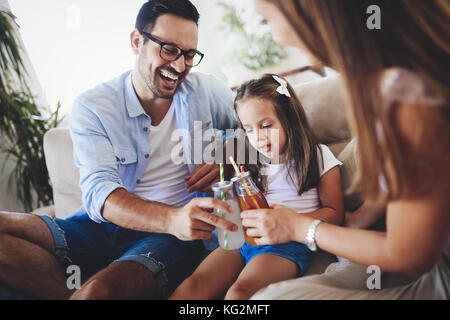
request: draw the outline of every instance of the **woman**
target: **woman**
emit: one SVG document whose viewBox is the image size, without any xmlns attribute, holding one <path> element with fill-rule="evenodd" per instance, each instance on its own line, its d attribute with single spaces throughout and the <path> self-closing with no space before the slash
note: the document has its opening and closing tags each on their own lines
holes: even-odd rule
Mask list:
<svg viewBox="0 0 450 320">
<path fill-rule="evenodd" d="M 242 213 L 243 225 L 247 227 L 249 236 L 259 237 L 258 244 L 271 244 L 289 241 L 303 242 L 352 261 L 331 265 L 324 274 L 272 285 L 256 294 L 253 299 L 346 299 L 448 299 L 450 278 L 448 251 L 450 222 L 450 201 L 448 195 L 450 188 L 450 93 L 448 89 L 450 52 L 449 37 L 450 5 L 446 0 L 412 1 L 405 0 L 389 1 L 286 0 L 282 1 L 254 0 L 256 10 L 270 23 L 275 40 L 283 44 L 297 47 L 309 53 L 313 59 L 317 59 L 339 71 L 346 86 L 351 109 L 353 129 L 357 137 L 360 154 L 360 178 L 367 203 L 386 203 L 386 232 L 352 229 L 319 222 L 293 212 L 283 206 L 276 206 L 272 209 L 246 211 Z M 365 266 L 375 265 L 389 274 L 389 281 L 381 284 L 381 290 L 368 290 L 368 277 Z M 366 13 L 369 5 L 377 4 L 381 10 L 381 29 L 370 30 L 365 22 L 371 15 Z"/>
</svg>

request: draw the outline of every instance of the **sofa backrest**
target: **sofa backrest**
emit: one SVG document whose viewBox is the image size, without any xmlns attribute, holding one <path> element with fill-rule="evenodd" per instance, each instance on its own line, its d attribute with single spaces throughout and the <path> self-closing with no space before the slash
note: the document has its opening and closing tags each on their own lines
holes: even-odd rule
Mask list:
<svg viewBox="0 0 450 320">
<path fill-rule="evenodd" d="M 335 156 L 344 163 L 342 171 L 345 189 L 351 182 L 351 178 L 356 167 L 355 153 L 355 143 L 350 144 L 351 134 L 346 118 L 346 103 L 344 97 L 342 82 L 340 76 L 334 76 L 295 86 L 294 89 L 304 108 L 311 126 L 320 143 L 328 145 Z M 74 163 L 73 156 L 73 146 L 68 128 L 59 128 L 48 131 L 44 138 L 44 147 L 48 170 L 53 187 L 56 217 L 63 218 L 73 212 L 81 206 L 81 191 L 79 187 L 79 173 Z M 346 206 L 352 208 L 360 204 L 360 199 L 353 194 L 346 197 Z"/>
<path fill-rule="evenodd" d="M 346 116 L 346 106 L 345 93 L 342 81 L 340 76 L 333 76 L 326 78 L 298 85 L 294 87 L 296 94 L 305 110 L 309 123 L 319 142 L 330 147 L 331 151 L 337 156 L 351 139 L 351 133 Z"/>
</svg>

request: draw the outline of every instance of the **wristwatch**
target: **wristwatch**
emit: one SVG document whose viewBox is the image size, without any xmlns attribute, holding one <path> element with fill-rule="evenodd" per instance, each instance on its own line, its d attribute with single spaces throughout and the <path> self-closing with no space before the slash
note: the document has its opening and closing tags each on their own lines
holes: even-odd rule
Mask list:
<svg viewBox="0 0 450 320">
<path fill-rule="evenodd" d="M 315 239 L 316 231 L 317 228 L 320 223 L 325 222 L 324 220 L 318 219 L 316 221 L 315 219 L 307 231 L 306 240 L 306 246 L 312 251 L 317 251 L 317 247 Z"/>
</svg>

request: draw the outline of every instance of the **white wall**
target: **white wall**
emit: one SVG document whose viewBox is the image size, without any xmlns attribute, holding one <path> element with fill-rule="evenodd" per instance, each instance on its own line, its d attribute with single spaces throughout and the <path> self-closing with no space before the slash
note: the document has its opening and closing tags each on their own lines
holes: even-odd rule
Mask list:
<svg viewBox="0 0 450 320">
<path fill-rule="evenodd" d="M 80 93 L 100 83 L 111 79 L 132 68 L 134 63 L 134 58 L 130 46 L 129 35 L 133 29 L 137 13 L 144 0 L 41 0 L 37 1 L 23 0 L 9 0 L 13 12 L 18 18 L 21 34 L 31 58 L 49 105 L 54 109 L 58 101 L 62 102 L 64 112 L 69 114 L 74 98 Z"/>
<path fill-rule="evenodd" d="M 23 0 L 9 0 L 13 13 L 17 16 L 22 36 L 49 105 L 54 109 L 58 101 L 62 101 L 64 113 L 69 113 L 74 99 L 80 93 L 102 82 L 109 80 L 134 66 L 134 56 L 130 48 L 129 35 L 133 28 L 137 13 L 144 0 L 41 0 L 37 1 Z M 232 86 L 255 76 L 255 74 L 228 66 L 226 71 L 222 70 L 226 63 L 226 56 L 232 47 L 232 40 L 224 35 L 218 28 L 223 13 L 222 8 L 217 5 L 217 0 L 192 0 L 201 15 L 199 29 L 199 50 L 205 53 L 205 58 L 195 70 L 215 75 Z M 272 72 L 281 72 L 308 63 L 301 55 L 295 54 L 294 58 L 284 64 L 267 71 Z M 250 7 L 253 1 L 245 0 Z M 241 0 L 227 0 L 231 2 Z"/>
</svg>

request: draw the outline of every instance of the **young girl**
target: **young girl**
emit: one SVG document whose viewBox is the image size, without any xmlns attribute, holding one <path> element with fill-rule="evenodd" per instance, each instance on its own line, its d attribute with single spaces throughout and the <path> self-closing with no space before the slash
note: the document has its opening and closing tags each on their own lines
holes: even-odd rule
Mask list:
<svg viewBox="0 0 450 320">
<path fill-rule="evenodd" d="M 259 160 L 256 166 L 248 166 L 254 179 L 265 194 L 269 205 L 281 204 L 300 213 L 335 224 L 340 224 L 344 213 L 340 174 L 340 163 L 325 145 L 318 145 L 306 119 L 304 111 L 292 88 L 285 80 L 273 75 L 264 75 L 262 78 L 245 83 L 238 89 L 235 101 L 235 109 L 250 144 L 271 162 L 263 165 Z M 289 237 L 291 230 L 280 231 L 274 245 L 251 246 L 247 242 L 240 250 L 228 251 L 218 248 L 205 259 L 192 276 L 185 280 L 172 295 L 170 299 L 210 299 L 219 298 L 225 295 L 225 299 L 247 299 L 260 289 L 272 283 L 301 276 L 308 268 L 312 253 L 304 244 L 292 241 Z M 256 243 L 265 241 L 263 234 L 255 238 Z M 251 225 L 246 234 L 253 236 Z M 263 167 L 267 176 L 263 175 Z"/>
</svg>

